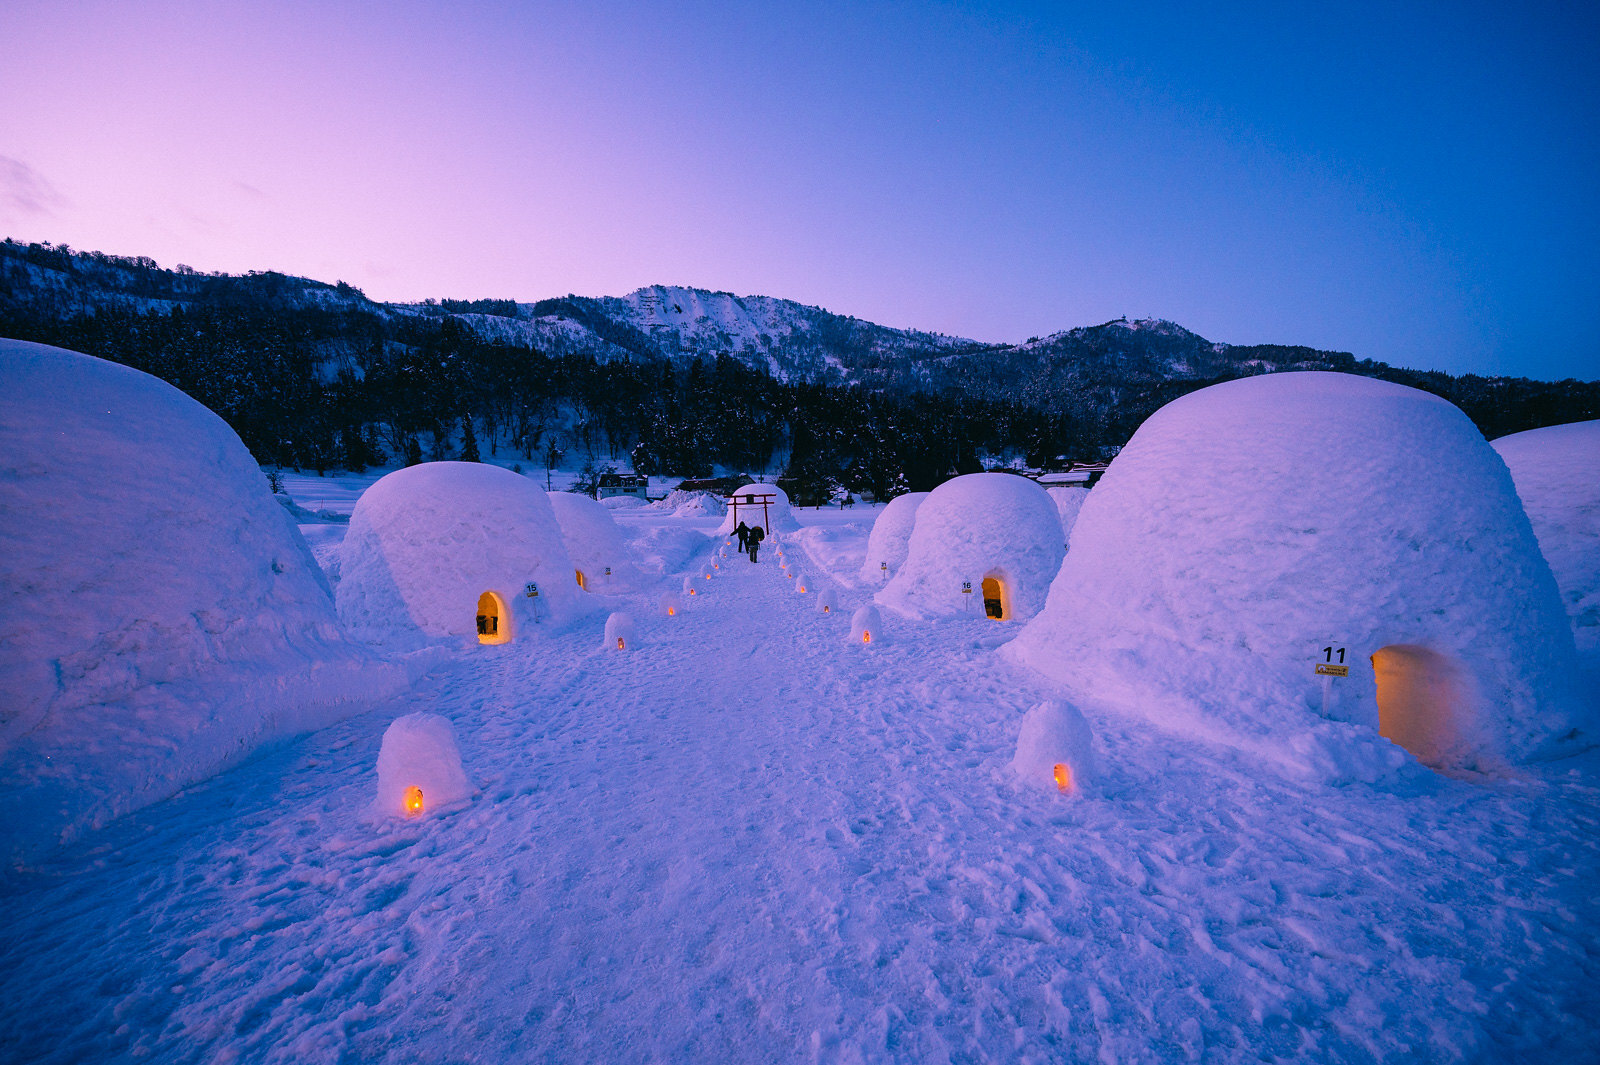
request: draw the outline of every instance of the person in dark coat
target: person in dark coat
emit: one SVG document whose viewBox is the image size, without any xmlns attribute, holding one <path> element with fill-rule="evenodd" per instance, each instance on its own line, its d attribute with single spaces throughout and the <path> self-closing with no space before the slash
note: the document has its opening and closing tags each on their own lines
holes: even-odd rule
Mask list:
<svg viewBox="0 0 1600 1065">
<path fill-rule="evenodd" d="M 748 552 L 748 543 L 749 527 L 742 519 L 734 530 L 737 537 L 740 551 L 743 552 Z"/>
<path fill-rule="evenodd" d="M 758 563 L 758 554 L 760 545 L 764 537 L 764 528 L 758 525 L 752 527 L 748 534 L 749 556 L 752 563 Z"/>
</svg>

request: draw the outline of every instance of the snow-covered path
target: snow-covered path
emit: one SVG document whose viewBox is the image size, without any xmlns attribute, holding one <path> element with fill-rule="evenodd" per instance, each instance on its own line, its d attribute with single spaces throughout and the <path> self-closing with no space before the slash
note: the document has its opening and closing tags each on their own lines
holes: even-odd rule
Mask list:
<svg viewBox="0 0 1600 1065">
<path fill-rule="evenodd" d="M 1007 770 L 1021 713 L 1048 692 L 990 652 L 1012 629 L 995 625 L 891 626 L 892 640 L 865 648 L 845 644 L 852 591 L 829 617 L 781 575 L 770 548 L 754 568 L 735 555 L 677 619 L 656 615 L 653 595 L 627 600 L 640 626 L 635 650 L 602 650 L 598 629 L 448 655 L 406 702 L 322 732 L 124 820 L 56 864 L 0 888 L 0 1059 L 23 1061 L 875 1061 L 1594 1060 L 1591 1019 L 1600 1008 L 1600 765 L 1591 755 L 1512 781 L 1457 782 L 1424 774 L 1390 787 L 1305 788 L 1119 721 L 1096 721 L 1107 779 L 1092 795 L 1069 798 L 1019 786 Z M 409 823 L 366 821 L 378 741 L 389 719 L 419 708 L 450 716 L 481 796 L 466 809 Z"/>
</svg>

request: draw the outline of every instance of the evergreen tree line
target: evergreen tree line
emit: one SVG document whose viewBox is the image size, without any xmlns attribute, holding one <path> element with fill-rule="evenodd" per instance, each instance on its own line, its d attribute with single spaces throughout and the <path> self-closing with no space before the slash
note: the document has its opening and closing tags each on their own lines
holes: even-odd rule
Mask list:
<svg viewBox="0 0 1600 1065">
<path fill-rule="evenodd" d="M 0 309 L 0 334 L 65 347 L 138 368 L 170 382 L 227 420 L 261 463 L 324 471 L 433 459 L 513 456 L 534 466 L 629 461 L 638 473 L 709 477 L 715 467 L 754 473 L 786 474 L 815 485 L 831 483 L 882 495 L 930 488 L 952 474 L 983 469 L 983 457 L 1025 453 L 1037 463 L 1060 454 L 1092 455 L 1099 443 L 1077 432 L 1070 419 L 1010 403 L 950 395 L 905 397 L 851 387 L 779 382 L 725 355 L 677 366 L 665 360 L 602 362 L 582 354 L 551 356 L 526 347 L 482 340 L 455 318 L 387 315 L 350 309 L 177 307 L 165 312 L 102 305 L 96 312 L 61 316 Z"/>
</svg>

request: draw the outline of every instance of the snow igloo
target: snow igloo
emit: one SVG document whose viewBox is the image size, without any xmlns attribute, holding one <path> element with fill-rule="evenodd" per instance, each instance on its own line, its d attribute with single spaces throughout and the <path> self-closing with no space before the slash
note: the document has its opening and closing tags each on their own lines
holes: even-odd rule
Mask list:
<svg viewBox="0 0 1600 1065">
<path fill-rule="evenodd" d="M 548 497 L 561 530 L 564 544 L 575 568 L 576 583 L 585 590 L 598 593 L 631 591 L 642 585 L 642 576 L 634 565 L 620 529 L 608 509 L 599 502 L 587 496 L 570 492 L 553 492 Z"/>
<path fill-rule="evenodd" d="M 1507 465 L 1542 552 L 1552 570 L 1580 652 L 1586 658 L 1600 654 L 1600 419 L 1532 430 L 1498 438 L 1492 445 Z"/>
<path fill-rule="evenodd" d="M 347 638 L 338 625 L 331 593 L 309 550 L 241 439 L 219 417 L 174 387 L 138 370 L 59 348 L 0 339 L 0 784 L 7 810 L 0 822 L 0 860 L 14 865 L 243 760 L 264 743 L 330 723 L 404 689 L 405 674 Z"/>
<path fill-rule="evenodd" d="M 866 554 L 860 573 L 861 580 L 870 584 L 884 584 L 899 571 L 905 560 L 918 509 L 930 493 L 914 492 L 900 495 L 891 500 L 875 520 L 869 534 Z"/>
<path fill-rule="evenodd" d="M 485 645 L 507 643 L 535 632 L 538 625 L 562 626 L 597 609 L 578 586 L 557 519 L 546 493 L 525 477 L 494 465 L 468 462 L 432 462 L 397 470 L 376 481 L 357 501 L 340 554 L 341 577 L 336 593 L 339 617 L 354 635 L 373 643 L 405 650 L 452 636 L 474 638 Z"/>
<path fill-rule="evenodd" d="M 874 599 L 906 615 L 927 618 L 968 615 L 1002 621 L 1026 620 L 1038 613 L 1066 552 L 1056 506 L 1044 489 L 1025 477 L 1003 473 L 979 473 L 956 477 L 935 488 L 917 508 L 904 563 Z"/>
<path fill-rule="evenodd" d="M 725 537 L 730 536 L 741 521 L 751 527 L 762 525 L 769 541 L 775 533 L 793 533 L 799 530 L 800 526 L 794 515 L 786 492 L 774 484 L 753 483 L 741 487 L 729 498 L 738 504 L 729 503 L 723 520 L 714 535 Z"/>
<path fill-rule="evenodd" d="M 1407 387 L 1355 376 L 1311 371 L 1254 377 L 1205 388 L 1166 405 L 1141 426 L 1085 502 L 1073 532 L 1071 549 L 1040 614 L 1002 652 L 1056 679 L 1081 703 L 1140 714 L 1169 730 L 1238 747 L 1287 771 L 1335 780 L 1376 779 L 1406 762 L 1401 745 L 1432 767 L 1491 767 L 1569 748 L 1582 717 L 1576 696 L 1573 643 L 1550 575 L 1504 466 L 1463 412 L 1441 399 Z"/>
</svg>

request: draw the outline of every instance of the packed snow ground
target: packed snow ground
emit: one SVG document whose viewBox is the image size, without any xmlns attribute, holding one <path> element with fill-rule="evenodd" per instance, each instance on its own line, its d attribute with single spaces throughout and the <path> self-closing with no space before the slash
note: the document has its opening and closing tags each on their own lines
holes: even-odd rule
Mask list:
<svg viewBox="0 0 1600 1065">
<path fill-rule="evenodd" d="M 1244 757 L 1170 737 L 1128 717 L 1091 717 L 1101 774 L 1092 790 L 1068 797 L 1019 781 L 1009 770 L 1023 714 L 1056 689 L 992 652 L 1018 628 L 974 619 L 925 623 L 888 618 L 888 642 L 848 645 L 849 616 L 875 589 L 858 581 L 873 510 L 798 513 L 803 530 L 782 539 L 787 560 L 841 600 L 826 616 L 782 574 L 771 542 L 755 567 L 735 553 L 673 619 L 655 606 L 709 550 L 656 553 L 660 584 L 613 601 L 637 620 L 637 643 L 624 652 L 601 649 L 602 615 L 559 635 L 425 652 L 428 674 L 405 698 L 285 746 L 128 817 L 0 890 L 0 1060 L 48 1062 L 975 1061 L 1592 1061 L 1600 979 L 1600 757 L 1593 753 L 1495 778 L 1415 775 L 1377 785 L 1321 786 L 1279 779 Z M 464 808 L 412 822 L 372 819 L 379 741 L 394 718 L 421 710 L 449 718 L 478 796 Z M 639 510 L 617 512 L 623 527 L 656 546 L 717 525 Z"/>
</svg>

